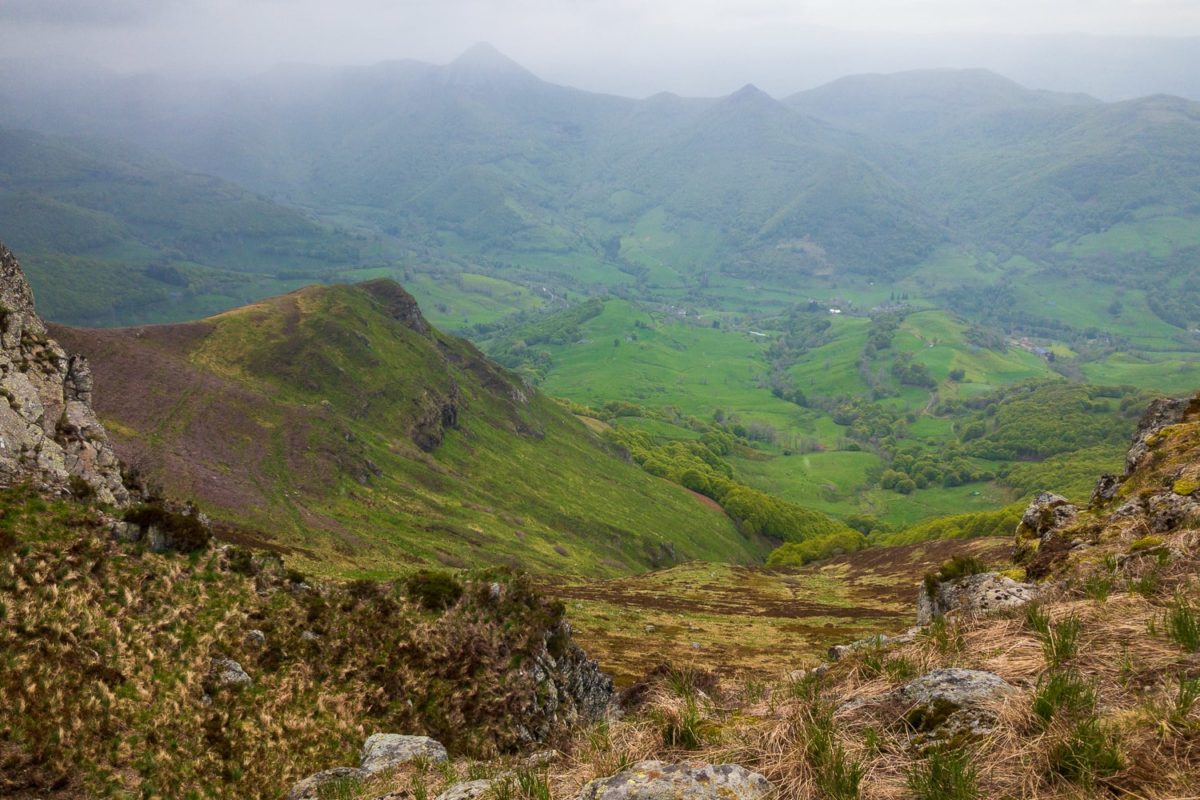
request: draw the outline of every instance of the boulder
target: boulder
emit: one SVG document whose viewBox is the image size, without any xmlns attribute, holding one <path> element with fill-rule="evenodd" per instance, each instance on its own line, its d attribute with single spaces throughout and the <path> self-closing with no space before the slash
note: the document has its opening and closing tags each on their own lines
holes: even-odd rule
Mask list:
<svg viewBox="0 0 1200 800">
<path fill-rule="evenodd" d="M 210 676 L 213 686 L 218 689 L 226 688 L 231 689 L 241 688 L 251 684 L 252 680 L 239 663 L 232 659 L 224 657 L 216 657 L 212 659 L 210 670 Z"/>
<path fill-rule="evenodd" d="M 758 800 L 773 796 L 774 790 L 766 778 L 739 765 L 729 764 L 714 765 L 700 762 L 670 764 L 658 761 L 644 761 L 610 777 L 592 781 L 579 793 L 578 800 Z"/>
<path fill-rule="evenodd" d="M 1019 530 L 1023 529 L 1035 536 L 1040 537 L 1070 521 L 1079 511 L 1070 501 L 1060 495 L 1048 492 L 1037 494 L 1022 515 Z"/>
<path fill-rule="evenodd" d="M 938 617 L 948 614 L 981 615 L 1002 609 L 1019 607 L 1035 599 L 1037 595 L 1037 587 L 1032 584 L 1019 582 L 994 572 L 967 576 L 938 584 L 932 596 L 923 585 L 918 591 L 917 608 L 917 625 L 926 625 Z"/>
<path fill-rule="evenodd" d="M 487 779 L 482 779 L 456 784 L 437 796 L 436 800 L 478 800 L 487 796 L 491 791 L 494 781 Z"/>
<path fill-rule="evenodd" d="M 317 800 L 323 797 L 341 796 L 334 793 L 332 787 L 338 784 L 354 785 L 370 777 L 361 769 L 345 767 L 338 767 L 319 772 L 305 778 L 294 785 L 286 796 L 286 800 Z"/>
<path fill-rule="evenodd" d="M 418 758 L 423 758 L 429 761 L 438 762 L 446 761 L 448 757 L 446 749 L 442 744 L 426 736 L 413 736 L 383 733 L 377 733 L 370 736 L 363 745 L 361 757 L 360 768 L 368 775 L 373 775 L 390 769 Z"/>
<path fill-rule="evenodd" d="M 903 721 L 914 732 L 914 741 L 918 745 L 975 738 L 991 733 L 996 723 L 996 718 L 988 703 L 1013 690 L 1012 686 L 995 673 L 961 668 L 943 668 L 929 672 L 897 690 L 896 694 L 907 706 Z"/>
</svg>

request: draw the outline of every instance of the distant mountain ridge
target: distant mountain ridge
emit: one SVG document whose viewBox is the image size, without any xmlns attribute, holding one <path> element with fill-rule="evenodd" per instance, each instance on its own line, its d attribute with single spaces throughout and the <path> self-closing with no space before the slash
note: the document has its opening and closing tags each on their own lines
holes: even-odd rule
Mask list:
<svg viewBox="0 0 1200 800">
<path fill-rule="evenodd" d="M 443 66 L 407 61 L 344 69 L 278 70 L 256 80 L 173 87 L 160 81 L 97 77 L 65 83 L 43 96 L 0 80 L 0 98 L 22 124 L 62 131 L 82 131 L 125 140 L 269 197 L 373 232 L 382 263 L 430 263 L 484 269 L 525 285 L 593 288 L 645 284 L 656 269 L 685 285 L 717 274 L 793 285 L 846 277 L 895 283 L 929 263 L 946 246 L 1000 264 L 1015 255 L 1044 270 L 1121 281 L 1111 258 L 1136 255 L 1135 280 L 1169 285 L 1184 305 L 1164 312 L 1170 325 L 1200 314 L 1199 296 L 1181 274 L 1195 244 L 1187 234 L 1160 241 L 1159 228 L 1194 225 L 1199 217 L 1200 104 L 1160 96 L 1109 104 L 1083 96 L 1029 90 L 984 69 L 853 76 L 779 101 L 749 85 L 724 98 L 699 99 L 657 95 L 642 101 L 596 94 L 547 83 L 485 44 Z M 1141 245 L 1121 225 L 1153 240 Z M 1100 249 L 1086 241 L 1092 236 L 1109 237 Z"/>
</svg>

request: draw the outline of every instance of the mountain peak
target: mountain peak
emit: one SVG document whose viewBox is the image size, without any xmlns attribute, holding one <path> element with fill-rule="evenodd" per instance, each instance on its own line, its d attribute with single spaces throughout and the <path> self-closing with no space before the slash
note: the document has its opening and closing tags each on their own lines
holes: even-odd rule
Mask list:
<svg viewBox="0 0 1200 800">
<path fill-rule="evenodd" d="M 502 53 L 489 42 L 479 42 L 468 49 L 447 65 L 446 70 L 457 79 L 473 82 L 487 82 L 506 77 L 515 78 L 533 78 L 532 73 Z"/>
<path fill-rule="evenodd" d="M 769 95 L 752 83 L 748 83 L 728 96 L 728 99 L 737 102 L 765 102 L 775 103 L 776 101 Z"/>
</svg>

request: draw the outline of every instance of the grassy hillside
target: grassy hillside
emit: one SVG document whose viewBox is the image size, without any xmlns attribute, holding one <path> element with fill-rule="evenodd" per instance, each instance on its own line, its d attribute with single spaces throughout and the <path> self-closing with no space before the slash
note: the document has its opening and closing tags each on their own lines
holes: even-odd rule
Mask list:
<svg viewBox="0 0 1200 800">
<path fill-rule="evenodd" d="M 358 264 L 370 247 L 366 240 L 318 222 L 306 214 L 251 193 L 227 181 L 196 173 L 131 147 L 90 139 L 53 137 L 27 131 L 0 129 L 0 211 L 5 239 L 20 253 L 39 301 L 39 310 L 49 318 L 73 324 L 106 324 L 155 321 L 199 316 L 269 294 L 287 290 Z"/>
<path fill-rule="evenodd" d="M 238 535 L 267 543 L 319 571 L 368 575 L 393 574 L 408 564 L 426 562 L 463 566 L 503 562 L 560 574 L 618 574 L 689 559 L 753 562 L 764 557 L 770 544 L 738 533 L 726 516 L 684 489 L 640 471 L 560 406 L 493 365 L 468 343 L 428 328 L 411 297 L 392 282 L 380 281 L 352 287 L 311 288 L 195 323 L 110 331 L 54 330 L 66 348 L 88 355 L 97 377 L 96 404 L 122 455 L 176 497 L 194 498 L 217 517 L 249 529 Z"/>
</svg>

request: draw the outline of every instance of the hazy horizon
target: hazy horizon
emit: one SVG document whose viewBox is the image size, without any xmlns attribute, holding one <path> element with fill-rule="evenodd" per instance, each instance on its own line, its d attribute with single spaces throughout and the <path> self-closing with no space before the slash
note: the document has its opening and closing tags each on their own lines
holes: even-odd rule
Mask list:
<svg viewBox="0 0 1200 800">
<path fill-rule="evenodd" d="M 1200 7 L 1177 0 L 1116 0 L 1055 3 L 921 0 L 832 2 L 817 0 L 804 6 L 771 0 L 654 3 L 528 0 L 387 3 L 382 0 L 352 0 L 336 4 L 321 0 L 118 0 L 101 4 L 84 0 L 5 0 L 0 3 L 0 46 L 7 58 L 88 61 L 121 73 L 165 72 L 195 76 L 244 77 L 287 63 L 350 67 L 406 58 L 443 65 L 477 42 L 487 42 L 546 81 L 588 90 L 638 98 L 665 91 L 688 96 L 718 96 L 751 82 L 777 98 L 851 74 L 942 68 L 986 68 L 1032 88 L 1085 92 L 1110 101 L 1159 92 L 1200 98 Z"/>
</svg>

